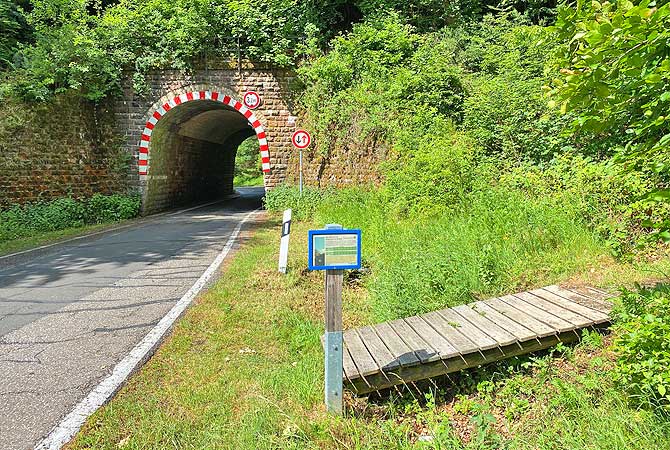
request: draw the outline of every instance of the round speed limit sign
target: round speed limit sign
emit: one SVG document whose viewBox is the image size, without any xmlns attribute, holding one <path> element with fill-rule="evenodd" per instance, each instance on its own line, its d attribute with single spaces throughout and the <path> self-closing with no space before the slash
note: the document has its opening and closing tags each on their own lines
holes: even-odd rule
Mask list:
<svg viewBox="0 0 670 450">
<path fill-rule="evenodd" d="M 244 94 L 243 98 L 243 102 L 246 107 L 250 109 L 254 109 L 261 105 L 261 99 L 259 94 L 257 92 L 253 91 L 249 91 Z"/>
<path fill-rule="evenodd" d="M 310 146 L 311 140 L 311 136 L 307 131 L 303 130 L 298 130 L 293 133 L 292 142 L 295 147 L 299 149 L 305 149 Z"/>
</svg>

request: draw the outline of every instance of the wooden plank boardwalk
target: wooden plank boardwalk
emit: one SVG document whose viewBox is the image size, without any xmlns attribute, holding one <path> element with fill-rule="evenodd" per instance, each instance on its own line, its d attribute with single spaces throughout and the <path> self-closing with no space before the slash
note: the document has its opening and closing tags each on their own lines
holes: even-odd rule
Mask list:
<svg viewBox="0 0 670 450">
<path fill-rule="evenodd" d="M 568 343 L 578 340 L 582 329 L 609 326 L 611 305 L 606 292 L 592 288 L 567 289 L 557 285 L 481 301 L 420 315 L 344 331 L 344 385 L 357 395 L 450 373 L 507 358 L 551 347 L 560 342 Z"/>
</svg>

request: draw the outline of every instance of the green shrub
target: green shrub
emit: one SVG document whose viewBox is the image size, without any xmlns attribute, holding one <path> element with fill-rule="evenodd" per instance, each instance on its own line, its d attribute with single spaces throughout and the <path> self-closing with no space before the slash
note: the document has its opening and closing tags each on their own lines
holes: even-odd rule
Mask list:
<svg viewBox="0 0 670 450">
<path fill-rule="evenodd" d="M 641 289 L 637 292 L 625 291 L 621 297 L 620 307 L 616 312 L 616 317 L 614 349 L 619 354 L 614 372 L 616 380 L 630 395 L 635 404 L 659 408 L 670 414 L 670 285 L 662 285 L 652 289 Z"/>
<path fill-rule="evenodd" d="M 99 194 L 96 194 L 87 201 L 87 223 L 101 223 L 114 222 L 129 219 L 137 216 L 140 206 L 140 200 L 139 196 L 135 196 L 111 195 L 107 196 Z"/>
<path fill-rule="evenodd" d="M 258 139 L 254 136 L 242 142 L 237 149 L 236 154 L 235 163 L 234 186 L 263 186 L 263 177 L 260 154 L 258 148 Z"/>
<path fill-rule="evenodd" d="M 433 125 L 423 139 L 419 140 L 414 148 L 403 148 L 413 143 L 400 141 L 396 146 L 396 151 L 383 166 L 385 178 L 384 191 L 388 197 L 389 203 L 396 211 L 403 212 L 439 215 L 459 206 L 470 189 L 476 173 L 475 168 L 478 152 L 469 137 L 454 130 L 446 121 L 435 120 Z"/>
<path fill-rule="evenodd" d="M 0 242 L 26 237 L 41 233 L 80 227 L 87 224 L 96 224 L 120 221 L 138 216 L 140 205 L 140 196 L 112 195 L 108 196 L 97 194 L 87 200 L 77 200 L 70 198 L 63 198 L 50 201 L 23 205 L 17 205 L 0 212 Z"/>
<path fill-rule="evenodd" d="M 306 87 L 302 100 L 307 110 L 307 124 L 314 132 L 319 152 L 324 155 L 355 142 L 357 147 L 369 146 L 384 147 L 393 141 L 396 133 L 406 125 L 405 121 L 423 113 L 428 122 L 437 115 L 457 122 L 461 120 L 465 90 L 461 81 L 461 71 L 448 56 L 453 53 L 453 41 L 440 39 L 436 36 L 421 36 L 415 33 L 412 27 L 405 25 L 396 14 L 381 18 L 376 18 L 357 25 L 349 36 L 336 38 L 332 51 L 300 69 L 299 74 Z"/>
<path fill-rule="evenodd" d="M 28 41 L 30 37 L 31 31 L 27 23 L 23 13 L 17 1 L 4 0 L 0 0 L 0 29 L 2 29 L 2 34 L 0 34 L 0 70 L 4 70 L 13 66 L 15 54 L 21 43 Z"/>
<path fill-rule="evenodd" d="M 523 164 L 504 171 L 499 178 L 499 183 L 512 189 L 520 189 L 530 196 L 541 197 L 555 202 L 558 209 L 567 203 L 575 213 L 575 218 L 600 234 L 607 242 L 614 254 L 623 255 L 636 249 L 641 240 L 648 232 L 645 222 L 659 220 L 670 215 L 670 206 L 646 200 L 643 195 L 654 185 L 654 177 L 643 172 L 630 172 L 623 167 L 608 161 L 599 162 L 583 156 L 567 153 L 552 160 L 543 166 Z"/>
<path fill-rule="evenodd" d="M 292 209 L 292 217 L 295 219 L 304 219 L 312 216 L 323 199 L 328 195 L 330 191 L 312 187 L 304 187 L 302 194 L 299 191 L 298 186 L 282 184 L 267 192 L 264 198 L 264 205 L 267 210 L 271 211 L 280 212 L 286 209 Z"/>
<path fill-rule="evenodd" d="M 537 79 L 527 80 L 508 77 L 481 76 L 472 78 L 469 84 L 469 94 L 464 103 L 464 116 L 463 127 L 488 154 L 511 159 L 529 159 L 535 161 L 549 160 L 572 142 L 561 134 L 566 125 L 565 118 L 552 114 L 546 107 L 546 103 L 541 94 L 542 81 Z"/>
</svg>

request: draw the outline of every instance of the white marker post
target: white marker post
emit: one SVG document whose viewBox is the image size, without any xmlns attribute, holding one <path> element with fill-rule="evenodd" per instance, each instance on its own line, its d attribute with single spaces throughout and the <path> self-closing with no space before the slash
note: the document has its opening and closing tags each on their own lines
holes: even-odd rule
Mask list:
<svg viewBox="0 0 670 450">
<path fill-rule="evenodd" d="M 287 271 L 287 267 L 289 244 L 290 230 L 291 224 L 292 212 L 291 208 L 284 211 L 282 225 L 282 230 L 280 247 L 279 262 L 279 272 L 285 274 Z"/>
<path fill-rule="evenodd" d="M 356 269 L 361 267 L 361 230 L 346 230 L 337 224 L 326 225 L 324 230 L 310 230 L 308 238 L 308 265 L 310 270 L 325 270 L 325 334 L 324 339 L 325 361 L 325 389 L 324 393 L 326 408 L 329 413 L 343 415 L 343 359 L 344 349 L 342 319 L 342 305 L 343 271 L 347 269 Z"/>
</svg>

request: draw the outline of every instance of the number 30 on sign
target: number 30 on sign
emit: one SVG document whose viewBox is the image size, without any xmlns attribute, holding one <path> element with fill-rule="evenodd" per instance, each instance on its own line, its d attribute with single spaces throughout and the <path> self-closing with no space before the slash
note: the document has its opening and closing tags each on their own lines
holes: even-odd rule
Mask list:
<svg viewBox="0 0 670 450">
<path fill-rule="evenodd" d="M 260 96 L 257 92 L 253 91 L 249 91 L 244 94 L 243 98 L 243 102 L 246 107 L 250 109 L 256 109 L 261 104 L 261 100 Z"/>
<path fill-rule="evenodd" d="M 307 131 L 303 130 L 298 130 L 294 132 L 292 138 L 292 142 L 295 147 L 299 149 L 305 149 L 310 146 L 311 140 L 311 136 Z"/>
</svg>

